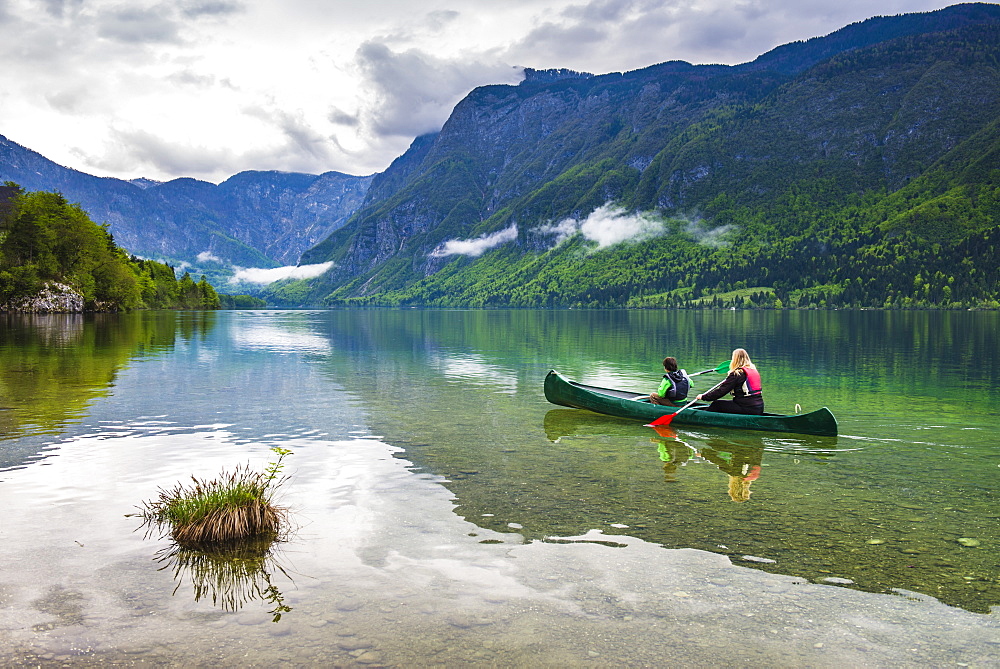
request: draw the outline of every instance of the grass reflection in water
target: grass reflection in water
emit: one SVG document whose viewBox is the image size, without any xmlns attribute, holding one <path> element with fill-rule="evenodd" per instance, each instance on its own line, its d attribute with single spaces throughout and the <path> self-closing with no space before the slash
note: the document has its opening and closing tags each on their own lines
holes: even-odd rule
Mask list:
<svg viewBox="0 0 1000 669">
<path fill-rule="evenodd" d="M 291 581 L 291 577 L 280 563 L 275 553 L 276 542 L 268 538 L 253 538 L 200 549 L 185 548 L 173 543 L 157 552 L 155 560 L 162 565 L 159 570 L 170 570 L 177 584 L 172 594 L 177 593 L 186 580 L 190 581 L 196 603 L 210 598 L 212 603 L 225 611 L 236 612 L 250 602 L 261 601 L 273 607 L 269 611 L 273 622 L 278 622 L 291 608 L 284 603 L 284 597 L 272 580 L 273 576 L 279 572 Z"/>
</svg>

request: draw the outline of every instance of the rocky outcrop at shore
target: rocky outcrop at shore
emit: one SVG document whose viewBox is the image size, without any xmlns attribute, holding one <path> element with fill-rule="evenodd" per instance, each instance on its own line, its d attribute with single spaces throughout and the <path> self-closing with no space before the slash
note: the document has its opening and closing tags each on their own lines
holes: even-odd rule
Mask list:
<svg viewBox="0 0 1000 669">
<path fill-rule="evenodd" d="M 85 303 L 83 295 L 66 284 L 53 282 L 46 283 L 36 295 L 14 299 L 6 304 L 0 306 L 0 311 L 28 313 L 83 313 Z"/>
</svg>

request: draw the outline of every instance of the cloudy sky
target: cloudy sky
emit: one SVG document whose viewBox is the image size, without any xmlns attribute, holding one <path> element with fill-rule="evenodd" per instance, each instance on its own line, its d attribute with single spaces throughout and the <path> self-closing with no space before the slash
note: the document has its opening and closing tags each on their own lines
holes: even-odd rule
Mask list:
<svg viewBox="0 0 1000 669">
<path fill-rule="evenodd" d="M 417 135 L 440 128 L 454 104 L 478 84 L 519 82 L 523 68 L 566 68 L 597 73 L 630 70 L 669 60 L 733 64 L 745 62 L 778 45 L 823 34 L 871 16 L 937 9 L 955 3 L 933 0 L 482 0 L 0 0 L 0 134 L 57 162 L 91 174 L 124 178 L 144 177 L 165 180 L 186 175 L 217 182 L 246 169 L 322 172 L 333 170 L 360 175 L 383 170 Z"/>
</svg>

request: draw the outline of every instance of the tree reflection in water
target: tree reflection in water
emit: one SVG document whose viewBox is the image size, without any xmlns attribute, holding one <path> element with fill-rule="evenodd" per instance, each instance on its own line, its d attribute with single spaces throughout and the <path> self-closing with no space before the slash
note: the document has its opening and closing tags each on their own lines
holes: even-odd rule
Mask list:
<svg viewBox="0 0 1000 669">
<path fill-rule="evenodd" d="M 278 622 L 284 614 L 292 610 L 284 601 L 284 597 L 272 580 L 273 575 L 279 572 L 292 581 L 288 573 L 280 563 L 276 555 L 276 542 L 270 538 L 256 538 L 200 549 L 184 548 L 173 542 L 156 553 L 154 560 L 163 565 L 159 571 L 170 569 L 177 584 L 172 594 L 177 593 L 186 580 L 190 581 L 196 602 L 211 597 L 212 604 L 230 612 L 236 612 L 248 603 L 259 600 L 271 605 L 272 622 Z"/>
</svg>

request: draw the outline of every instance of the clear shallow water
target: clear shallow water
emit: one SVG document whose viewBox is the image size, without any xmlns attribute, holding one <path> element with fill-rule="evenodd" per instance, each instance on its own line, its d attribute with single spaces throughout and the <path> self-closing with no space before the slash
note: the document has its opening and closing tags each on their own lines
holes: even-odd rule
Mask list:
<svg viewBox="0 0 1000 669">
<path fill-rule="evenodd" d="M 16 660 L 50 662 L 254 663 L 471 664 L 603 663 L 776 664 L 899 663 L 902 649 L 913 662 L 989 663 L 999 646 L 995 616 L 976 616 L 999 602 L 996 314 L 857 313 L 483 312 L 409 311 L 247 312 L 7 319 L 0 342 L 0 503 L 3 509 L 0 639 Z M 830 406 L 842 423 L 838 439 L 677 429 L 664 436 L 630 422 L 548 405 L 540 384 L 549 367 L 580 380 L 647 391 L 656 385 L 661 357 L 675 354 L 690 371 L 716 366 L 738 344 L 747 347 L 763 371 L 769 410 Z M 207 477 L 246 461 L 263 467 L 273 444 L 293 449 L 287 495 L 298 525 L 295 538 L 262 562 L 257 582 L 234 583 L 232 573 L 155 559 L 170 545 L 135 533 L 134 506 L 193 473 Z M 744 464 L 761 467 L 746 501 L 733 502 L 729 483 Z M 292 609 L 271 623 L 276 600 Z M 664 635 L 690 641 L 665 645 Z"/>
</svg>

